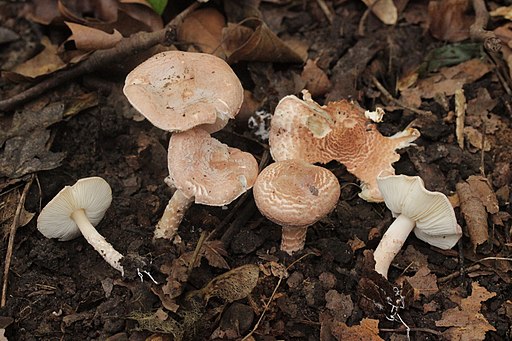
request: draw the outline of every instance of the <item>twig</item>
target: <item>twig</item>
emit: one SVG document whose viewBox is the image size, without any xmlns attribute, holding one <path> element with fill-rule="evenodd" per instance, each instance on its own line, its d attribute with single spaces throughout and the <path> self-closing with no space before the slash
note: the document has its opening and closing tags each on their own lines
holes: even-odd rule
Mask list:
<svg viewBox="0 0 512 341">
<path fill-rule="evenodd" d="M 16 106 L 32 99 L 51 89 L 63 84 L 83 75 L 91 73 L 104 66 L 131 56 L 148 49 L 159 43 L 175 39 L 170 39 L 175 32 L 175 26 L 181 22 L 185 17 L 197 8 L 201 3 L 195 2 L 177 16 L 163 29 L 153 32 L 139 32 L 134 34 L 127 38 L 123 38 L 118 44 L 112 48 L 103 50 L 96 50 L 85 60 L 72 68 L 57 72 L 36 85 L 21 92 L 7 99 L 0 101 L 0 110 L 3 111 L 11 110 Z"/>
<path fill-rule="evenodd" d="M 442 335 L 442 333 L 438 331 L 433 330 L 428 328 L 410 328 L 409 331 L 418 332 L 424 332 L 436 335 Z M 393 329 L 387 328 L 381 328 L 380 331 L 385 332 L 406 332 L 406 329 L 402 328 Z"/>
<path fill-rule="evenodd" d="M 201 234 L 199 239 L 196 245 L 196 247 L 192 256 L 192 259 L 188 266 L 188 270 L 187 271 L 189 275 L 195 266 L 198 260 L 200 253 L 200 252 L 205 241 L 207 236 L 207 232 L 203 231 Z"/>
<path fill-rule="evenodd" d="M 324 0 L 317 0 L 317 2 L 319 6 L 324 13 L 324 14 L 331 25 L 333 23 L 334 17 L 332 13 L 327 5 Z"/>
<path fill-rule="evenodd" d="M 36 175 L 32 174 L 28 182 L 26 183 L 18 203 L 12 223 L 10 228 L 9 235 L 7 250 L 5 260 L 5 264 L 3 278 L 2 294 L 1 296 L 0 307 L 4 307 L 6 304 L 6 297 L 7 293 L 8 281 L 10 266 L 13 252 L 15 235 L 18 227 L 21 214 L 26 198 L 28 192 L 33 182 L 35 176 Z"/>
<path fill-rule="evenodd" d="M 488 51 L 493 52 L 497 52 L 501 50 L 502 44 L 501 40 L 491 31 L 485 29 L 489 20 L 489 16 L 484 0 L 472 0 L 472 4 L 475 14 L 475 19 L 474 23 L 470 27 L 470 36 L 473 41 L 482 42 L 484 46 Z"/>
<path fill-rule="evenodd" d="M 462 271 L 458 270 L 460 271 L 456 271 L 444 277 L 438 278 L 438 283 L 443 283 L 453 279 L 461 275 Z M 475 264 L 466 268 L 464 271 L 464 273 L 469 273 L 480 269 L 480 265 L 479 264 Z"/>
</svg>

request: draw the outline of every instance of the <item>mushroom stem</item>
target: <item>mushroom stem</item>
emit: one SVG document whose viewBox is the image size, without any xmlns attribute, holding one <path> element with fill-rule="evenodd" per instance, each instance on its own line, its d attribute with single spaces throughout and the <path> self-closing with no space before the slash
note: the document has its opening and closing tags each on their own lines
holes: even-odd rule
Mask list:
<svg viewBox="0 0 512 341">
<path fill-rule="evenodd" d="M 374 250 L 375 268 L 376 272 L 380 273 L 383 277 L 387 278 L 388 269 L 391 263 L 402 247 L 405 241 L 415 226 L 415 222 L 401 213 L 389 227 L 385 233 L 375 251 Z"/>
<path fill-rule="evenodd" d="M 71 219 L 76 223 L 81 232 L 84 237 L 88 242 L 105 260 L 108 263 L 114 268 L 119 271 L 124 275 L 124 271 L 122 265 L 121 267 L 120 261 L 123 257 L 123 255 L 113 248 L 111 244 L 107 242 L 105 238 L 100 234 L 97 231 L 91 223 L 85 213 L 84 209 L 79 209 L 74 211 L 71 215 Z"/>
<path fill-rule="evenodd" d="M 281 250 L 287 252 L 290 256 L 294 252 L 299 251 L 303 249 L 305 244 L 307 230 L 308 226 L 282 226 L 282 231 Z"/>
<path fill-rule="evenodd" d="M 169 201 L 161 218 L 157 224 L 154 233 L 154 239 L 163 238 L 170 240 L 172 240 L 187 211 L 194 201 L 194 197 L 189 198 L 184 195 L 182 191 L 178 190 L 177 189 Z"/>
</svg>

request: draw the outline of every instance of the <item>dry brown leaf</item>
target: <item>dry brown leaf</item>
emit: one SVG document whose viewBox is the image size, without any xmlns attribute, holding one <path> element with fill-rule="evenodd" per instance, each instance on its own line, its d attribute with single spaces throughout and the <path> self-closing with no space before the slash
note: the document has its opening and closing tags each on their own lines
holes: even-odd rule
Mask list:
<svg viewBox="0 0 512 341">
<path fill-rule="evenodd" d="M 340 322 L 332 326 L 332 333 L 335 338 L 340 341 L 359 341 L 363 340 L 368 341 L 384 341 L 379 335 L 379 330 L 378 325 L 380 321 L 366 318 L 361 321 L 359 325 L 348 326 L 344 323 Z"/>
<path fill-rule="evenodd" d="M 512 6 L 501 6 L 489 12 L 489 15 L 493 17 L 497 17 L 498 16 L 506 18 L 504 19 L 512 20 Z"/>
<path fill-rule="evenodd" d="M 224 257 L 228 255 L 221 240 L 215 240 L 213 241 L 208 241 L 203 244 L 201 252 L 207 260 L 210 265 L 219 268 L 230 269 L 229 265 Z"/>
<path fill-rule="evenodd" d="M 432 35 L 436 38 L 444 41 L 457 42 L 469 38 L 469 27 L 474 22 L 474 18 L 466 14 L 469 4 L 469 0 L 435 0 L 429 2 L 428 6 L 429 20 L 429 29 Z"/>
<path fill-rule="evenodd" d="M 316 61 L 308 59 L 305 65 L 301 74 L 301 78 L 305 83 L 305 88 L 310 92 L 313 97 L 317 97 L 325 95 L 329 90 L 331 86 L 331 83 L 325 72 L 317 66 Z"/>
<path fill-rule="evenodd" d="M 475 252 L 478 246 L 488 242 L 489 236 L 488 236 L 487 213 L 482 202 L 473 192 L 470 185 L 467 182 L 463 181 L 456 184 L 456 190 L 459 197 L 461 211 L 467 226 L 468 233 L 473 247 L 473 252 Z"/>
<path fill-rule="evenodd" d="M 348 245 L 349 245 L 353 252 L 355 252 L 355 251 L 365 247 L 366 245 L 363 241 L 356 236 L 353 237 L 353 238 L 348 241 Z"/>
<path fill-rule="evenodd" d="M 462 299 L 458 307 L 452 308 L 445 311 L 442 315 L 442 319 L 436 322 L 436 326 L 441 327 L 451 327 L 442 334 L 450 340 L 471 340 L 473 341 L 484 340 L 486 332 L 496 330 L 485 318 L 480 312 L 481 308 L 481 303 L 495 296 L 497 293 L 491 293 L 481 286 L 476 282 L 472 282 L 472 292 L 471 296 Z"/>
<path fill-rule="evenodd" d="M 190 295 L 201 295 L 207 301 L 212 297 L 219 297 L 228 302 L 232 302 L 247 297 L 252 291 L 256 285 L 259 277 L 259 266 L 252 264 L 248 264 L 233 269 L 212 279 L 205 287 Z"/>
<path fill-rule="evenodd" d="M 0 232 L 5 235 L 0 237 L 7 238 L 10 230 L 11 225 L 14 219 L 21 194 L 19 190 L 15 190 L 8 192 L 0 197 Z M 35 215 L 36 214 L 28 211 L 27 212 L 23 206 L 21 209 L 18 226 L 24 226 L 30 222 Z"/>
<path fill-rule="evenodd" d="M 48 74 L 63 68 L 67 65 L 60 59 L 57 53 L 58 51 L 58 47 L 52 44 L 48 37 L 44 36 L 41 40 L 41 44 L 45 47 L 42 51 L 34 57 L 27 61 L 17 66 L 13 69 L 11 71 L 22 76 L 30 78 L 34 78 Z M 11 77 L 3 72 L 6 77 L 11 78 Z"/>
<path fill-rule="evenodd" d="M 178 33 L 178 40 L 185 43 L 192 44 L 198 48 L 200 52 L 209 53 L 225 59 L 225 54 L 221 45 L 222 39 L 222 31 L 226 24 L 224 16 L 216 9 L 210 7 L 197 10 L 188 15 L 180 26 Z"/>
<path fill-rule="evenodd" d="M 419 299 L 419 295 L 423 295 L 428 298 L 439 291 L 437 284 L 437 276 L 429 271 L 431 270 L 427 266 L 423 266 L 418 270 L 414 276 L 410 277 L 405 277 L 409 283 L 414 288 L 415 294 L 415 299 Z"/>
<path fill-rule="evenodd" d="M 49 25 L 52 21 L 60 15 L 57 4 L 57 1 L 53 0 L 34 0 L 30 2 L 29 8 L 26 14 L 26 18 L 30 21 L 33 21 L 39 24 L 45 25 Z"/>
<path fill-rule="evenodd" d="M 326 308 L 330 311 L 333 321 L 337 322 L 341 322 L 345 323 L 352 314 L 354 306 L 350 295 L 340 294 L 336 290 L 332 289 L 325 294 Z"/>
<path fill-rule="evenodd" d="M 119 31 L 115 30 L 110 34 L 98 29 L 70 22 L 64 22 L 70 28 L 72 35 L 66 41 L 74 41 L 75 45 L 78 50 L 89 51 L 112 48 L 123 38 Z"/>
<path fill-rule="evenodd" d="M 490 151 L 491 149 L 491 145 L 488 139 L 483 139 L 483 136 L 481 132 L 473 127 L 469 126 L 470 127 L 464 127 L 463 131 L 464 133 L 465 138 L 466 138 L 470 145 L 479 150 Z M 483 146 L 482 144 L 483 141 Z"/>
<path fill-rule="evenodd" d="M 485 62 L 479 59 L 472 59 L 452 67 L 441 68 L 438 73 L 430 77 L 419 80 L 414 88 L 409 88 L 402 91 L 401 96 L 402 101 L 413 107 L 419 107 L 421 104 L 421 98 L 433 98 L 439 93 L 449 97 L 454 94 L 456 90 L 462 88 L 464 84 L 472 83 L 491 71 L 491 66 Z"/>
<path fill-rule="evenodd" d="M 499 212 L 499 206 L 498 201 L 495 194 L 488 181 L 486 177 L 472 175 L 466 180 L 470 186 L 474 196 L 478 197 L 485 207 L 488 213 L 495 214 Z"/>
<path fill-rule="evenodd" d="M 295 63 L 299 63 L 303 62 L 302 58 L 271 31 L 263 21 L 258 19 L 245 20 L 244 25 L 240 24 L 229 24 L 223 31 L 223 46 L 228 58 L 228 63 L 235 63 L 239 61 L 285 62 Z"/>
<path fill-rule="evenodd" d="M 388 25 L 392 25 L 396 24 L 398 17 L 398 12 L 393 0 L 362 0 L 375 15 L 384 23 Z"/>
</svg>

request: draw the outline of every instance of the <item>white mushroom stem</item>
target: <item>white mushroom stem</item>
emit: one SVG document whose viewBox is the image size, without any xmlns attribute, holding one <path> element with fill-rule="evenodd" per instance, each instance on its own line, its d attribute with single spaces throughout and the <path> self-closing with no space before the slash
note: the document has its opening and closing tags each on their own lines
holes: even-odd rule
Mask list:
<svg viewBox="0 0 512 341">
<path fill-rule="evenodd" d="M 123 258 L 123 255 L 113 248 L 111 244 L 107 242 L 105 238 L 100 234 L 96 230 L 87 217 L 83 209 L 78 209 L 71 214 L 71 218 L 76 223 L 82 234 L 87 241 L 105 260 L 109 264 L 124 275 L 124 270 L 119 261 Z"/>
<path fill-rule="evenodd" d="M 281 250 L 287 252 L 290 256 L 294 252 L 300 251 L 304 248 L 306 237 L 307 230 L 308 226 L 282 226 L 282 231 Z"/>
<path fill-rule="evenodd" d="M 194 201 L 194 197 L 190 198 L 186 197 L 180 190 L 176 190 L 175 192 L 169 201 L 161 218 L 157 224 L 154 233 L 154 239 L 163 238 L 170 240 L 173 239 L 187 211 L 190 207 Z"/>
<path fill-rule="evenodd" d="M 385 233 L 376 249 L 374 253 L 375 267 L 376 272 L 380 273 L 383 277 L 387 278 L 387 274 L 391 263 L 402 247 L 411 232 L 415 226 L 415 221 L 402 214 L 398 216 Z"/>
</svg>

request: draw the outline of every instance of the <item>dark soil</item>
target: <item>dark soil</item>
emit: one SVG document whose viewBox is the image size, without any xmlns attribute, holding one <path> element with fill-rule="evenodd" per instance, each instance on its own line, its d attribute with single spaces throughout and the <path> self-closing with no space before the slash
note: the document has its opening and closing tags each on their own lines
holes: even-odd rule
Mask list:
<svg viewBox="0 0 512 341">
<path fill-rule="evenodd" d="M 166 151 L 170 135 L 154 127 L 147 121 L 129 119 L 131 109 L 127 103 L 118 104 L 111 98 L 122 98 L 120 91 L 124 78 L 122 73 L 104 79 L 101 73 L 77 79 L 74 83 L 42 95 L 55 102 L 73 86 L 77 94 L 95 92 L 99 99 L 98 105 L 53 125 L 51 151 L 65 153 L 66 157 L 58 168 L 37 172 L 35 181 L 28 194 L 25 209 L 37 213 L 58 191 L 82 177 L 101 176 L 113 187 L 113 202 L 97 229 L 121 254 L 141 256 L 146 262 L 146 269 L 160 285 L 167 280 L 161 266 L 194 249 L 202 232 L 219 228 L 216 238 L 225 241 L 226 260 L 231 268 L 246 264 L 268 265 L 271 261 L 290 266 L 289 277 L 283 279 L 254 336 L 256 340 L 321 340 L 330 340 L 322 326 L 323 317 L 333 313 L 325 306 L 332 302 L 327 293 L 341 295 L 344 301 L 337 310 L 347 315 L 337 319 L 350 325 L 357 324 L 364 318 L 379 319 L 380 337 L 386 340 L 404 340 L 406 333 L 403 323 L 390 321 L 373 304 L 381 297 L 368 297 L 372 284 L 386 292 L 400 275 L 413 276 L 417 270 L 403 254 L 412 250 L 426 258 L 428 268 L 438 279 L 455 274 L 438 283 L 439 291 L 431 296 L 408 301 L 400 316 L 411 329 L 412 340 L 443 340 L 446 327 L 435 326 L 444 311 L 455 306 L 453 297 L 470 297 L 473 281 L 497 295 L 482 303 L 481 313 L 496 330 L 487 332 L 485 340 L 505 340 L 511 337 L 511 289 L 510 264 L 482 263 L 479 271 L 467 273 L 466 269 L 481 257 L 511 257 L 510 220 L 504 219 L 502 225 L 491 223 L 491 239 L 486 254 L 473 254 L 468 236 L 464 236 L 452 251 L 440 251 L 411 236 L 390 269 L 388 283 L 369 274 L 364 255 L 365 250 L 374 250 L 382 234 L 393 219 L 385 205 L 366 202 L 358 197 L 357 179 L 336 162 L 325 165 L 336 174 L 343 189 L 337 208 L 326 218 L 308 229 L 306 249 L 292 256 L 279 251 L 280 228 L 259 215 L 250 194 L 222 209 L 193 204 L 180 227 L 181 245 L 152 242 L 153 229 L 172 193 L 163 180 L 168 174 Z M 140 328 L 140 313 L 153 313 L 163 305 L 149 276 L 123 278 L 100 257 L 83 238 L 62 242 L 46 239 L 36 230 L 36 218 L 17 230 L 9 276 L 7 302 L 0 314 L 13 320 L 5 326 L 8 340 L 145 340 L 157 332 Z M 309 52 L 333 79 L 341 78 L 338 62 L 358 42 L 375 51 L 363 66 L 358 58 L 344 66 L 361 70 L 348 86 L 333 85 L 339 95 L 350 96 L 368 109 L 387 104 L 364 72 L 372 72 L 389 90 L 394 88 L 396 76 L 420 63 L 429 50 L 442 45 L 419 26 L 408 23 L 388 28 L 371 15 L 367 18 L 365 37 L 356 34 L 365 6 L 359 1 L 328 1 L 335 14 L 335 21 L 329 25 L 315 1 L 297 6 L 282 7 L 268 3 L 261 4 L 262 11 L 286 11 L 281 34 L 305 41 L 312 47 Z M 398 174 L 421 175 L 429 189 L 453 194 L 457 182 L 481 173 L 481 166 L 494 182 L 494 190 L 510 186 L 510 174 L 503 174 L 498 165 L 510 165 L 510 99 L 492 72 L 464 87 L 467 101 L 477 98 L 478 90 L 485 87 L 498 102 L 493 111 L 507 127 L 489 152 L 481 153 L 468 148 L 461 150 L 456 143 L 454 123 L 445 121 L 446 111 L 433 99 L 424 99 L 421 109 L 433 111 L 433 117 L 422 118 L 410 111 L 397 108 L 389 111 L 378 130 L 389 136 L 415 122 L 422 135 L 416 142 L 417 146 L 400 151 L 401 160 L 394 165 Z M 185 334 L 191 340 L 207 340 L 220 325 L 222 330 L 237 330 L 242 337 L 254 326 L 279 281 L 278 277 L 260 273 L 260 279 L 250 297 L 228 304 L 218 297 L 199 303 L 200 319 L 190 324 Z M 263 99 L 262 108 L 271 112 L 282 96 L 298 92 L 291 76 L 301 72 L 298 65 L 241 62 L 233 66 L 247 89 L 251 90 L 256 98 Z M 220 141 L 252 153 L 260 162 L 268 147 L 251 134 L 244 121 L 239 120 L 215 135 Z M 185 293 L 202 288 L 213 278 L 225 272 L 203 259 L 184 286 Z M 16 16 L 16 3 L 4 5 L 15 24 L 10 28 L 35 37 L 42 29 Z M 7 61 L 14 50 L 25 51 L 29 46 L 3 45 L 0 60 Z M 510 197 L 500 197 L 500 211 L 510 213 Z M 363 243 L 361 249 L 353 248 L 349 242 L 359 239 Z M 180 322 L 186 317 L 168 313 Z M 460 211 L 456 209 L 459 223 L 464 226 Z M 5 239 L 0 250 L 5 254 L 7 243 Z M 5 89 L 18 89 L 4 82 Z M 453 109 L 453 98 L 449 97 L 449 106 Z M 436 307 L 425 311 L 425 305 Z M 336 96 L 332 90 L 326 97 Z M 223 220 L 232 213 L 230 221 Z"/>
</svg>

